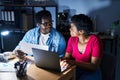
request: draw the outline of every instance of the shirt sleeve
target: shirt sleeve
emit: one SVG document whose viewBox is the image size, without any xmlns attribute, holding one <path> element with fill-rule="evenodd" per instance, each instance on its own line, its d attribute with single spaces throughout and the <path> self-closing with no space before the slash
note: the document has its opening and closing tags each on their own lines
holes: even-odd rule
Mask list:
<svg viewBox="0 0 120 80">
<path fill-rule="evenodd" d="M 92 54 L 93 57 L 102 57 L 103 55 L 103 44 L 101 39 L 99 38 L 95 38 L 93 45 Z"/>
<path fill-rule="evenodd" d="M 73 49 L 72 48 L 72 41 L 73 43 L 72 37 L 70 37 L 67 44 L 66 52 L 71 53 L 72 53 Z"/>
<path fill-rule="evenodd" d="M 60 38 L 58 50 L 59 57 L 64 57 L 65 54 L 66 42 L 63 36 L 60 37 Z"/>
<path fill-rule="evenodd" d="M 30 39 L 26 38 L 28 37 L 28 31 L 24 36 L 21 41 L 26 42 Z M 15 50 L 19 50 L 21 46 L 20 43 L 20 41 L 13 51 L 14 53 Z"/>
<path fill-rule="evenodd" d="M 28 33 L 27 31 L 25 35 L 22 40 L 22 41 L 27 42 L 29 41 L 31 36 L 30 31 L 28 31 Z"/>
<path fill-rule="evenodd" d="M 29 30 L 29 31 L 25 33 L 24 38 L 23 36 L 22 40 L 19 40 L 24 42 L 31 43 L 29 42 L 36 39 L 32 38 L 33 36 L 33 32 L 32 31 L 34 30 Z M 21 48 L 20 41 L 13 51 L 20 49 L 20 46 Z"/>
</svg>

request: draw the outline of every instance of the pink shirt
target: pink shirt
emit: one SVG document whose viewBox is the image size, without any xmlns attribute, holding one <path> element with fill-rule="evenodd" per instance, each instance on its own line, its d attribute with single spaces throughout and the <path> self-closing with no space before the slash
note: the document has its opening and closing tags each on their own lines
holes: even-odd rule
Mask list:
<svg viewBox="0 0 120 80">
<path fill-rule="evenodd" d="M 89 40 L 86 46 L 85 50 L 83 54 L 80 53 L 78 49 L 78 39 L 79 41 L 78 37 L 70 37 L 70 39 L 69 39 L 67 47 L 66 52 L 70 53 L 74 59 L 78 62 L 90 62 L 91 58 L 92 57 L 96 57 L 101 58 L 103 54 L 103 44 L 101 40 L 101 39 L 94 35 L 91 35 Z"/>
</svg>

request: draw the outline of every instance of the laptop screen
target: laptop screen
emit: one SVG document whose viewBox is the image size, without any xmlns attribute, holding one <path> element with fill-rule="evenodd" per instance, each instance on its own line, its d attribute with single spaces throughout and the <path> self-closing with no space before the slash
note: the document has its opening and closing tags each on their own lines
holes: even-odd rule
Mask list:
<svg viewBox="0 0 120 80">
<path fill-rule="evenodd" d="M 60 72 L 61 72 L 60 61 L 59 62 L 60 59 L 57 53 L 44 50 L 40 49 L 32 48 L 34 58 L 35 62 L 34 60 L 36 66 L 41 68 L 54 70 Z"/>
</svg>

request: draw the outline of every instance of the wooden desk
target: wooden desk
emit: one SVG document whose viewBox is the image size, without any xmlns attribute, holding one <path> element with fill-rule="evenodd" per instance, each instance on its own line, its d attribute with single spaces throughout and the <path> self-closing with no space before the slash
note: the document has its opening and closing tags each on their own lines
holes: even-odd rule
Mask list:
<svg viewBox="0 0 120 80">
<path fill-rule="evenodd" d="M 17 61 L 17 59 L 16 59 L 12 60 L 12 61 L 11 60 L 7 63 L 5 64 L 9 64 L 10 62 L 11 64 L 13 66 L 9 66 L 5 65 L 7 67 L 3 68 L 0 68 L 3 70 L 0 70 L 0 80 L 17 80 L 16 74 L 14 69 L 14 65 L 13 67 L 15 61 Z M 12 64 L 11 62 L 12 62 L 13 62 Z M 2 64 L 2 63 L 1 62 L 1 64 Z M 1 65 L 1 67 L 2 67 L 2 66 Z"/>
<path fill-rule="evenodd" d="M 16 76 L 16 73 L 14 72 L 0 72 L 0 80 L 18 80 Z"/>
<path fill-rule="evenodd" d="M 28 80 L 26 75 L 24 78 L 18 78 L 16 75 L 16 73 L 14 69 L 14 63 L 18 61 L 18 59 L 16 58 L 12 60 L 11 60 L 7 63 L 5 64 L 7 64 L 12 63 L 10 64 L 11 66 L 6 67 L 3 69 L 2 67 L 3 70 L 0 70 L 0 80 Z M 4 70 L 5 68 L 7 70 Z M 4 65 L 6 66 L 8 65 Z"/>
<path fill-rule="evenodd" d="M 31 65 L 30 66 L 27 71 L 27 75 L 29 80 L 75 80 L 75 68 L 77 67 L 73 66 L 69 68 L 69 69 L 64 72 L 60 73 L 56 72 L 43 69 L 37 67 L 33 64 Z"/>
<path fill-rule="evenodd" d="M 18 78 L 16 75 L 16 72 L 0 72 L 0 80 L 75 80 L 75 66 L 73 66 L 64 72 L 63 73 L 59 73 L 55 72 L 42 69 L 41 69 L 37 67 L 33 64 L 31 64 L 27 71 L 27 76 L 22 78 Z"/>
<path fill-rule="evenodd" d="M 16 72 L 0 72 L 0 80 L 29 80 L 27 76 L 19 78 L 16 76 Z"/>
</svg>

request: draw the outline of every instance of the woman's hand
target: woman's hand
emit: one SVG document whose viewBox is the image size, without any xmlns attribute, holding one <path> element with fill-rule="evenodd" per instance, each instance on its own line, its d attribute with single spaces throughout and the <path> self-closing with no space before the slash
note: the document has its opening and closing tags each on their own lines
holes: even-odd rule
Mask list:
<svg viewBox="0 0 120 80">
<path fill-rule="evenodd" d="M 65 61 L 67 60 L 64 60 L 60 61 L 60 66 L 63 68 L 68 68 L 70 65 Z"/>
<path fill-rule="evenodd" d="M 75 60 L 68 60 L 66 61 L 70 66 L 71 64 L 71 66 L 76 64 Z"/>
<path fill-rule="evenodd" d="M 75 65 L 75 61 L 74 60 L 66 59 L 65 60 L 61 60 L 60 63 L 61 67 L 62 67 L 65 68 L 63 67 L 67 68 L 73 65 Z"/>
</svg>

